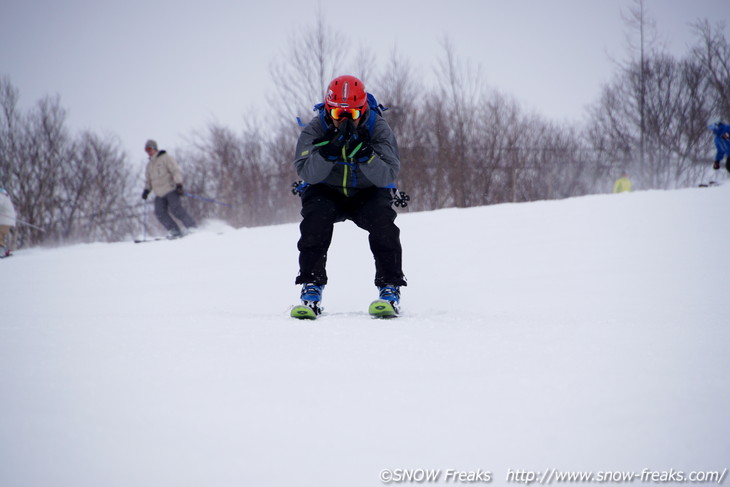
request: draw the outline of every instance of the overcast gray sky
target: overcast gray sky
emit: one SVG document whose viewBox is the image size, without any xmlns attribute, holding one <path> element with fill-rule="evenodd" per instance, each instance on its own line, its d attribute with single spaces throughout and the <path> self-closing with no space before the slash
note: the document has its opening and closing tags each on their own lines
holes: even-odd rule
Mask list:
<svg viewBox="0 0 730 487">
<path fill-rule="evenodd" d="M 442 52 L 441 41 L 448 35 L 459 59 L 480 65 L 488 84 L 519 100 L 526 109 L 556 120 L 582 120 L 586 105 L 596 102 L 602 85 L 610 80 L 615 70 L 610 58 L 626 58 L 626 25 L 620 16 L 634 5 L 633 0 L 371 0 L 360 2 L 303 0 L 0 0 L 0 76 L 7 76 L 20 91 L 22 108 L 27 108 L 47 94 L 60 94 L 62 106 L 69 110 L 69 129 L 116 135 L 135 163 L 147 160 L 142 148 L 146 138 L 156 138 L 161 146 L 172 151 L 187 144 L 185 138 L 214 120 L 238 131 L 251 110 L 262 109 L 271 85 L 269 68 L 273 59 L 285 52 L 291 35 L 313 26 L 321 4 L 327 23 L 355 43 L 368 42 L 377 58 L 387 59 L 395 45 L 425 76 L 429 76 Z M 730 13 L 729 0 L 647 0 L 645 5 L 669 51 L 681 56 L 695 40 L 690 24 L 698 19 L 727 23 Z"/>
</svg>

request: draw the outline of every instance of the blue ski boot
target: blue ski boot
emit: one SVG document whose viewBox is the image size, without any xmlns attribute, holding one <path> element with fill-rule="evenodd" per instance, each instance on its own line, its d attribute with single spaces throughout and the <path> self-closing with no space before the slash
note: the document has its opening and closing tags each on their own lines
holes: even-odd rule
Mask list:
<svg viewBox="0 0 730 487">
<path fill-rule="evenodd" d="M 322 313 L 323 309 L 320 305 L 322 297 L 322 292 L 324 288 L 324 285 L 318 285 L 314 283 L 305 283 L 302 287 L 300 299 L 301 297 L 302 305 L 294 306 L 291 311 L 291 316 L 300 319 L 316 319 L 316 317 Z"/>
<path fill-rule="evenodd" d="M 396 317 L 400 311 L 399 299 L 400 301 L 400 286 L 392 285 L 386 285 L 384 286 L 379 286 L 379 299 L 372 302 L 369 308 L 369 314 L 374 317 L 381 318 L 389 318 Z"/>
</svg>

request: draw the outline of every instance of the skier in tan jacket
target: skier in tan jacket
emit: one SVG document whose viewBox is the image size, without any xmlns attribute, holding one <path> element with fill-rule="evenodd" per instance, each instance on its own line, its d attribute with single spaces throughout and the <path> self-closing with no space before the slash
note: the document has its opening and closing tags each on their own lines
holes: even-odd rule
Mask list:
<svg viewBox="0 0 730 487">
<path fill-rule="evenodd" d="M 188 229 L 197 227 L 195 221 L 182 206 L 181 197 L 184 193 L 182 173 L 179 166 L 173 157 L 163 150 L 158 150 L 157 142 L 153 140 L 148 140 L 145 145 L 145 151 L 149 157 L 149 161 L 146 167 L 145 186 L 141 197 L 146 200 L 151 191 L 155 193 L 154 203 L 155 215 L 159 221 L 168 231 L 168 238 L 177 238 L 184 236 L 173 216 L 182 222 Z"/>
</svg>

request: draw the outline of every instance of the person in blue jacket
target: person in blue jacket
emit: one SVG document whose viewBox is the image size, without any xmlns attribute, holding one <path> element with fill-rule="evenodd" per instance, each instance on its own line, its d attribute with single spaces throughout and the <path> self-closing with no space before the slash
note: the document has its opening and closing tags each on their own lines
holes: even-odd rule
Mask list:
<svg viewBox="0 0 730 487">
<path fill-rule="evenodd" d="M 725 168 L 730 172 L 730 125 L 718 120 L 718 122 L 709 126 L 709 130 L 712 131 L 715 136 L 714 142 L 717 150 L 713 166 L 713 169 L 718 170 L 723 157 L 727 158 Z"/>
<path fill-rule="evenodd" d="M 338 76 L 330 82 L 319 115 L 314 117 L 302 130 L 297 143 L 294 164 L 298 176 L 308 184 L 301 194 L 302 216 L 298 245 L 299 255 L 299 273 L 295 282 L 302 285 L 301 295 L 302 303 L 319 315 L 322 292 L 327 281 L 326 262 L 335 222 L 350 220 L 368 232 L 370 246 L 375 262 L 375 284 L 378 289 L 380 299 L 388 301 L 397 314 L 400 297 L 400 287 L 407 285 L 402 269 L 402 252 L 399 229 L 396 225 L 392 189 L 400 169 L 399 151 L 394 133 L 384 118 L 368 104 L 364 83 L 353 75 Z"/>
</svg>

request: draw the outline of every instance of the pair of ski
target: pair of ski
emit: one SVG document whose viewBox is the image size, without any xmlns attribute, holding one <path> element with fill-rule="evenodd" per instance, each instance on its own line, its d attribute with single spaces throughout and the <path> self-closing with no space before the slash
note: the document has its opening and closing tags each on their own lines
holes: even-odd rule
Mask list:
<svg viewBox="0 0 730 487">
<path fill-rule="evenodd" d="M 138 239 L 134 240 L 134 243 L 146 243 L 167 240 L 176 240 L 184 237 L 186 235 L 183 234 L 176 236 L 154 237 L 152 238 Z"/>
<path fill-rule="evenodd" d="M 387 300 L 378 299 L 371 303 L 368 311 L 371 317 L 375 318 L 384 319 L 397 318 L 399 309 Z M 321 315 L 321 309 L 316 306 L 312 306 L 301 304 L 293 307 L 290 314 L 292 318 L 313 320 Z"/>
<path fill-rule="evenodd" d="M 716 186 L 720 186 L 719 185 L 718 183 L 714 181 L 710 181 L 709 183 L 701 183 L 700 182 L 699 187 L 704 188 Z"/>
</svg>

